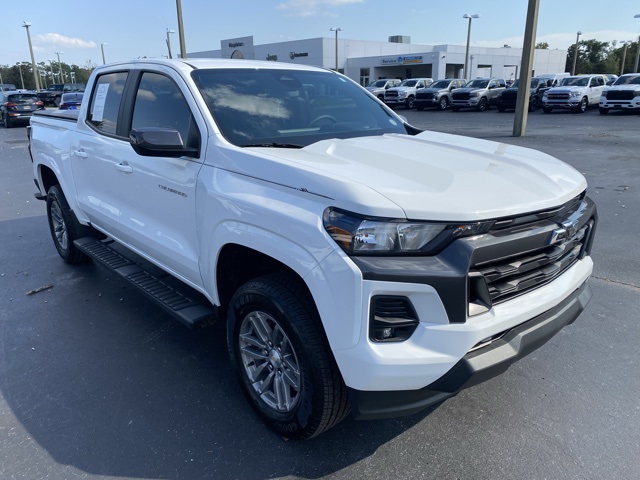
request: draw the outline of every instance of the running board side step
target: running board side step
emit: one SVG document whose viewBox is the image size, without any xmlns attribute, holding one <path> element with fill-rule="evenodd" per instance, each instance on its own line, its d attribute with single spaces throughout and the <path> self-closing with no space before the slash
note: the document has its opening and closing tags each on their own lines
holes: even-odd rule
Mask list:
<svg viewBox="0 0 640 480">
<path fill-rule="evenodd" d="M 167 284 L 120 253 L 94 237 L 84 237 L 74 241 L 74 245 L 85 254 L 118 274 L 142 291 L 147 297 L 189 328 L 193 328 L 212 323 L 216 317 L 213 307 L 193 300 L 186 294 Z M 185 290 L 190 288 L 185 285 Z"/>
</svg>

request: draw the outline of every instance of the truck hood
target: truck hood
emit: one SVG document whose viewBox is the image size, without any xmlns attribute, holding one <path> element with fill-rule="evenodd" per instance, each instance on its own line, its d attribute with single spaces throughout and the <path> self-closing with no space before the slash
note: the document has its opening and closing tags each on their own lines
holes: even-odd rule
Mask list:
<svg viewBox="0 0 640 480">
<path fill-rule="evenodd" d="M 605 92 L 611 91 L 636 91 L 640 90 L 640 85 L 636 84 L 627 84 L 623 85 L 611 86 L 606 87 Z"/>
<path fill-rule="evenodd" d="M 455 90 L 454 89 L 454 93 L 458 92 L 459 93 L 467 93 L 484 91 L 488 90 L 485 88 L 472 88 L 462 87 L 464 88 L 459 88 Z"/>
<path fill-rule="evenodd" d="M 589 87 L 581 86 L 565 86 L 563 87 L 556 87 L 548 90 L 547 93 L 562 94 L 560 93 L 582 92 Z"/>
<path fill-rule="evenodd" d="M 391 88 L 390 88 L 386 91 L 392 91 L 403 92 L 415 90 L 415 87 L 393 87 Z"/>
<path fill-rule="evenodd" d="M 403 217 L 416 220 L 470 221 L 497 218 L 555 207 L 568 201 L 586 188 L 586 181 L 580 173 L 568 165 L 544 153 L 506 144 L 435 132 L 424 132 L 416 136 L 398 135 L 325 140 L 300 149 L 251 148 L 253 155 L 244 156 L 226 167 L 255 178 L 328 198 L 331 205 L 368 215 Z"/>
</svg>

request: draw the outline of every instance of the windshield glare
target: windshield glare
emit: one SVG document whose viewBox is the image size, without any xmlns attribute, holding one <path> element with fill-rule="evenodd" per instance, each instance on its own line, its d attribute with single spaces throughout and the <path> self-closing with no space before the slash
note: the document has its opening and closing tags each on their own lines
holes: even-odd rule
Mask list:
<svg viewBox="0 0 640 480">
<path fill-rule="evenodd" d="M 613 85 L 637 84 L 640 84 L 640 75 L 630 75 L 628 76 L 622 76 L 617 79 Z"/>
<path fill-rule="evenodd" d="M 411 87 L 415 86 L 417 82 L 417 80 L 411 79 L 406 79 L 408 80 L 404 80 L 400 85 L 400 86 Z"/>
<path fill-rule="evenodd" d="M 589 77 L 566 77 L 568 78 L 563 79 L 561 83 L 561 86 L 588 86 L 589 82 Z"/>
<path fill-rule="evenodd" d="M 223 136 L 230 142 L 238 146 L 306 146 L 321 140 L 332 138 L 346 138 L 393 133 L 406 133 L 403 123 L 359 86 L 342 76 L 331 72 L 317 71 L 298 71 L 283 69 L 204 69 L 193 71 L 192 76 Z"/>
<path fill-rule="evenodd" d="M 448 87 L 450 83 L 449 81 L 437 81 L 435 82 L 428 87 L 437 89 L 448 88 Z"/>
<path fill-rule="evenodd" d="M 465 88 L 487 88 L 489 81 L 487 80 L 473 80 L 468 82 L 465 86 Z"/>
</svg>

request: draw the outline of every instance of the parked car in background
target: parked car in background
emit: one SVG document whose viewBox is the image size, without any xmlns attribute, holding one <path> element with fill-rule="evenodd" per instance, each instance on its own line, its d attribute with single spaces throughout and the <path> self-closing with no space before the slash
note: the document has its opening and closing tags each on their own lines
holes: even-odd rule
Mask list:
<svg viewBox="0 0 640 480">
<path fill-rule="evenodd" d="M 72 92 L 84 92 L 85 87 L 85 83 L 66 83 L 62 84 L 55 84 L 51 85 L 46 89 L 38 92 L 38 96 L 45 105 L 52 105 L 59 107 L 63 93 Z"/>
<path fill-rule="evenodd" d="M 0 115 L 4 127 L 10 128 L 19 123 L 27 124 L 34 111 L 44 109 L 44 105 L 39 99 L 36 93 L 25 93 L 19 92 L 15 91 L 4 91 L 0 92 Z"/>
<path fill-rule="evenodd" d="M 0 83 L 0 91 L 9 91 L 16 90 L 16 86 L 13 84 L 4 84 Z"/>
<path fill-rule="evenodd" d="M 563 79 L 569 77 L 571 73 L 565 72 L 561 73 L 551 73 L 536 75 L 535 78 L 541 78 L 545 79 L 550 87 L 559 86 Z"/>
<path fill-rule="evenodd" d="M 402 105 L 407 109 L 413 109 L 416 92 L 420 89 L 429 87 L 433 82 L 433 78 L 415 78 L 405 80 L 398 86 L 387 89 L 384 94 L 384 102 L 391 107 Z"/>
<path fill-rule="evenodd" d="M 417 110 L 422 110 L 428 107 L 435 107 L 439 110 L 446 110 L 450 103 L 450 99 L 451 91 L 457 88 L 465 87 L 466 80 L 462 79 L 443 79 L 441 80 L 437 80 L 428 87 L 417 91 L 415 97 L 414 105 Z"/>
<path fill-rule="evenodd" d="M 548 85 L 548 79 L 544 78 L 535 77 L 531 79 L 530 88 L 530 93 L 528 110 L 531 112 L 535 111 L 542 102 L 542 95 L 550 88 Z M 515 109 L 516 107 L 517 96 L 519 87 L 519 80 L 515 80 L 513 84 L 502 93 L 498 99 L 497 107 L 500 112 L 504 112 L 508 109 Z"/>
<path fill-rule="evenodd" d="M 611 109 L 618 110 L 633 110 L 640 111 L 640 74 L 636 73 L 622 75 L 618 78 L 613 85 L 603 90 L 599 102 L 599 112 L 606 115 Z"/>
<path fill-rule="evenodd" d="M 499 97 L 506 88 L 506 83 L 504 79 L 488 78 L 482 78 L 469 81 L 463 88 L 456 89 L 452 94 L 451 107 L 453 111 L 458 111 L 462 108 L 474 108 L 478 111 L 484 111 L 492 105 L 496 105 Z"/>
<path fill-rule="evenodd" d="M 59 107 L 62 110 L 74 110 L 79 108 L 81 104 L 84 94 L 81 92 L 72 92 L 68 93 L 63 93 L 61 99 Z"/>
<path fill-rule="evenodd" d="M 365 88 L 382 101 L 384 101 L 384 94 L 387 89 L 400 85 L 401 81 L 400 79 L 379 79 L 372 82 Z"/>
<path fill-rule="evenodd" d="M 544 113 L 550 113 L 554 109 L 570 109 L 578 113 L 584 113 L 589 106 L 595 106 L 599 104 L 601 94 L 605 87 L 607 80 L 607 76 L 600 74 L 588 74 L 568 77 L 562 80 L 560 86 L 549 89 L 544 94 L 542 100 Z"/>
</svg>

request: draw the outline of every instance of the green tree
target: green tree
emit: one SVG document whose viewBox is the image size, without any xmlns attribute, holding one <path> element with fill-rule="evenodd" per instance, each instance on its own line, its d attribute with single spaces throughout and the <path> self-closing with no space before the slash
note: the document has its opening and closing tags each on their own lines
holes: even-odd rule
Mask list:
<svg viewBox="0 0 640 480">
<path fill-rule="evenodd" d="M 536 50 L 537 49 L 549 49 L 549 45 L 548 42 L 540 42 L 535 45 Z"/>
<path fill-rule="evenodd" d="M 598 73 L 613 73 L 619 70 L 620 61 L 614 51 L 614 46 L 609 42 L 601 42 L 594 39 L 584 40 L 579 42 L 575 74 Z M 576 45 L 574 44 L 568 47 L 566 63 L 566 71 L 571 71 L 573 63 L 575 49 Z"/>
</svg>

